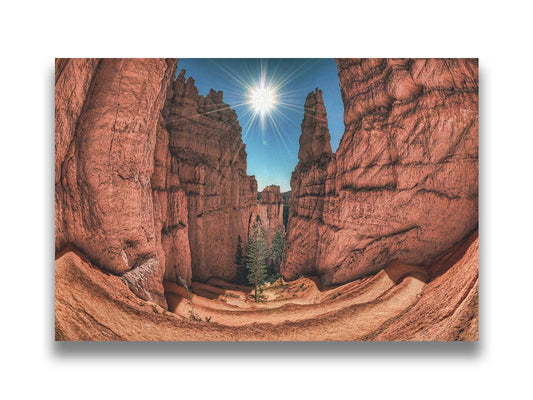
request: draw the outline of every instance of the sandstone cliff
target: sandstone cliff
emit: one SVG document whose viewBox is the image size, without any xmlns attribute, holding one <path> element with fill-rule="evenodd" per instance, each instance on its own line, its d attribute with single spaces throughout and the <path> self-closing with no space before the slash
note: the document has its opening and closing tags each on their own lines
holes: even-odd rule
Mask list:
<svg viewBox="0 0 533 400">
<path fill-rule="evenodd" d="M 394 259 L 409 263 L 425 265 L 476 229 L 478 217 L 478 60 L 463 59 L 399 60 L 371 59 L 342 59 L 337 61 L 341 91 L 345 109 L 345 132 L 336 155 L 330 152 L 325 110 L 318 91 L 307 97 L 301 140 L 300 160 L 291 179 L 292 193 L 286 250 L 286 261 L 281 271 L 287 279 L 293 279 L 302 274 L 319 274 L 325 283 L 341 283 L 378 271 Z"/>
<path fill-rule="evenodd" d="M 121 275 L 135 293 L 141 297 L 165 304 L 162 282 L 164 267 L 158 255 L 152 197 L 151 178 L 153 171 L 157 127 L 167 90 L 176 67 L 176 60 L 154 59 L 72 59 L 56 61 L 56 131 L 55 200 L 56 250 L 70 242 L 80 249 L 98 265 L 115 275 Z"/>
<path fill-rule="evenodd" d="M 206 281 L 213 276 L 227 280 L 233 280 L 236 273 L 235 256 L 238 235 L 242 238 L 243 246 L 246 244 L 251 217 L 256 212 L 257 202 L 257 184 L 255 178 L 246 174 L 246 153 L 236 113 L 223 100 L 223 92 L 211 90 L 206 97 L 200 96 L 192 78 L 185 80 L 183 69 L 168 93 L 168 99 L 163 112 L 165 120 L 164 124 L 169 133 L 169 144 L 172 173 L 176 174 L 187 197 L 188 213 L 188 232 L 191 255 L 192 275 L 193 280 Z"/>
<path fill-rule="evenodd" d="M 185 81 L 183 70 L 174 82 L 177 61 L 158 59 L 57 59 L 56 68 L 56 251 L 70 243 L 80 249 L 95 265 L 120 277 L 141 298 L 165 305 L 162 280 L 190 283 L 192 279 L 205 281 L 213 277 L 232 280 L 236 274 L 235 255 L 239 234 L 245 247 L 249 229 L 255 215 L 260 215 L 270 237 L 282 225 L 282 201 L 278 186 L 266 188 L 262 203 L 257 203 L 257 184 L 255 178 L 246 174 L 246 152 L 236 114 L 222 99 L 222 92 L 211 91 L 207 96 L 200 96 L 191 78 Z"/>
<path fill-rule="evenodd" d="M 318 89 L 308 95 L 304 107 L 304 118 L 301 126 L 302 132 L 300 139 L 299 161 L 291 178 L 291 185 L 292 191 L 290 199 L 289 216 L 287 231 L 285 262 L 281 269 L 285 278 L 291 280 L 301 275 L 322 275 L 318 269 L 320 262 L 318 253 L 321 233 L 324 229 L 323 219 L 324 209 L 327 198 L 326 184 L 328 179 L 328 169 L 331 170 L 329 175 L 334 177 L 335 155 L 331 152 L 330 136 L 327 124 L 327 114 L 323 101 L 321 91 Z"/>
</svg>

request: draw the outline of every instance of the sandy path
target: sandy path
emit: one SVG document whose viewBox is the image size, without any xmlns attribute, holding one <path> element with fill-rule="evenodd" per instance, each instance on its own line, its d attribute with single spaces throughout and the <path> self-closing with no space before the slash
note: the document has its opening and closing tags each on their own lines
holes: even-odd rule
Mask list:
<svg viewBox="0 0 533 400">
<path fill-rule="evenodd" d="M 456 246 L 449 255 L 440 257 L 432 268 L 436 276 L 430 282 L 425 269 L 395 262 L 379 273 L 341 286 L 322 289 L 314 279 L 305 278 L 264 289 L 269 302 L 256 304 L 250 299 L 251 289 L 213 280 L 207 284 L 193 283 L 190 294 L 182 287 L 172 283 L 165 283 L 169 311 L 137 298 L 118 277 L 107 274 L 92 265 L 80 253 L 68 251 L 56 260 L 56 339 L 61 340 L 410 340 L 442 340 L 477 340 L 477 299 L 478 295 L 477 266 L 477 233 L 461 246 Z M 190 320 L 190 313 L 194 307 L 195 316 L 203 321 Z"/>
</svg>

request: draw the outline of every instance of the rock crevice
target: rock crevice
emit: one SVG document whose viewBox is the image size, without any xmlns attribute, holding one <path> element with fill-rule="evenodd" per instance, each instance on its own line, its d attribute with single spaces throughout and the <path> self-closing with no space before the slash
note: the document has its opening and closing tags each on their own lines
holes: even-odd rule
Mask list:
<svg viewBox="0 0 533 400">
<path fill-rule="evenodd" d="M 187 223 L 192 279 L 205 282 L 214 276 L 228 281 L 233 280 L 236 273 L 235 254 L 239 235 L 244 246 L 248 238 L 250 215 L 257 213 L 257 185 L 255 177 L 247 175 L 246 151 L 236 113 L 223 100 L 223 92 L 212 90 L 205 96 L 200 95 L 192 78 L 185 79 L 185 70 L 182 70 L 169 90 L 163 112 L 164 125 L 169 137 L 168 148 L 170 153 L 171 171 L 179 181 L 187 200 Z"/>
</svg>

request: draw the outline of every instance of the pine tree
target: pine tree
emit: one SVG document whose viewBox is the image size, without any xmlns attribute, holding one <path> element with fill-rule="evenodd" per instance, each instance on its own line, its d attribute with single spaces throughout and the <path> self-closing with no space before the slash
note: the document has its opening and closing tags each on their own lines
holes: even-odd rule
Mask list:
<svg viewBox="0 0 533 400">
<path fill-rule="evenodd" d="M 235 260 L 237 275 L 236 280 L 238 284 L 244 285 L 248 284 L 247 272 L 246 263 L 246 258 L 244 257 L 242 245 L 242 240 L 240 235 L 238 235 L 237 242 L 237 246 Z"/>
<path fill-rule="evenodd" d="M 248 241 L 247 252 L 247 258 L 246 267 L 248 271 L 248 280 L 255 288 L 255 300 L 256 302 L 260 301 L 261 287 L 266 282 L 267 274 L 268 249 L 267 245 L 265 231 L 259 217 L 257 217 L 253 225 L 251 233 Z"/>
<path fill-rule="evenodd" d="M 271 276 L 274 280 L 280 277 L 280 266 L 282 262 L 283 257 L 284 243 L 284 233 L 282 228 L 278 228 L 273 239 L 270 258 L 270 272 Z"/>
</svg>

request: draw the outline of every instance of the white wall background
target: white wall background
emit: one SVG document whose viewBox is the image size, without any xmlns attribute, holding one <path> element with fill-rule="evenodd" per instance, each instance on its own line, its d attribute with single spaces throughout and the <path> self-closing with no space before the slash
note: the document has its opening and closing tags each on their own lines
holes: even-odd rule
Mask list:
<svg viewBox="0 0 533 400">
<path fill-rule="evenodd" d="M 533 113 L 533 74 L 531 13 L 526 2 L 454 1 L 367 1 L 360 3 L 334 0 L 190 1 L 97 1 L 5 1 L 0 7 L 1 59 L 0 63 L 1 135 L 0 304 L 2 372 L 0 376 L 2 398 L 100 399 L 105 398 L 283 398 L 366 399 L 371 398 L 426 399 L 489 398 L 523 398 L 530 396 L 533 263 L 531 255 L 533 146 L 531 120 Z M 421 344 L 412 343 L 262 344 L 135 344 L 54 344 L 53 336 L 54 57 L 127 57 L 143 56 L 196 57 L 353 57 L 480 57 L 480 215 L 481 259 L 480 340 L 479 344 L 451 343 Z"/>
</svg>

